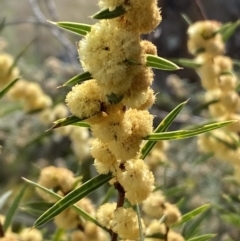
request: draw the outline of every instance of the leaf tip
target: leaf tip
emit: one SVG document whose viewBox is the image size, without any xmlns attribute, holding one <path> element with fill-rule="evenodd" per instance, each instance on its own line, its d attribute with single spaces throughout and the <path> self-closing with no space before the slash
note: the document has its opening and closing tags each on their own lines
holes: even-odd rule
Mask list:
<svg viewBox="0 0 240 241">
<path fill-rule="evenodd" d="M 57 23 L 49 20 L 47 20 L 47 22 L 53 24 L 53 25 L 57 25 Z"/>
</svg>

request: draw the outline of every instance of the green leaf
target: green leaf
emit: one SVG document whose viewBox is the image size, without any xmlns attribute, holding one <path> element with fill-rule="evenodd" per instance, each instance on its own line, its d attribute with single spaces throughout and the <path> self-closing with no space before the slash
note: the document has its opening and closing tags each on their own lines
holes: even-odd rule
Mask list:
<svg viewBox="0 0 240 241">
<path fill-rule="evenodd" d="M 229 27 L 229 25 L 230 27 L 232 23 L 229 22 L 224 24 L 219 28 L 221 29 L 219 29 L 213 33 L 213 37 L 214 36 L 219 33 L 220 34 L 222 35 Z"/>
<path fill-rule="evenodd" d="M 105 194 L 100 203 L 100 205 L 102 205 L 108 202 L 112 196 L 113 196 L 116 189 L 115 190 L 114 186 L 110 186 L 108 189 L 108 190 Z"/>
<path fill-rule="evenodd" d="M 192 21 L 191 20 L 186 14 L 182 13 L 181 14 L 182 17 L 189 26 L 192 25 Z"/>
<path fill-rule="evenodd" d="M 162 58 L 158 56 L 147 54 L 146 55 L 147 66 L 150 67 L 157 69 L 170 71 L 175 70 L 181 69 L 181 68 L 172 62 L 166 59 Z"/>
<path fill-rule="evenodd" d="M 196 235 L 197 230 L 200 226 L 201 224 L 204 220 L 208 220 L 207 216 L 208 216 L 211 210 L 209 209 L 205 210 L 202 214 L 201 212 L 200 216 L 188 224 L 184 226 L 182 232 L 181 232 L 184 238 L 187 239 L 191 238 Z"/>
<path fill-rule="evenodd" d="M 52 239 L 50 240 L 55 241 L 60 241 L 64 240 L 63 237 L 65 234 L 65 230 L 60 228 L 58 228 L 53 235 Z"/>
<path fill-rule="evenodd" d="M 211 100 L 198 106 L 192 110 L 192 114 L 196 115 L 197 114 L 201 111 L 208 108 L 210 105 L 214 104 L 219 102 L 219 99 L 213 99 L 215 100 Z"/>
<path fill-rule="evenodd" d="M 54 203 L 52 203 L 37 201 L 39 202 L 33 202 L 25 203 L 21 208 L 22 210 L 34 215 L 39 216 L 44 212 L 46 211 L 54 205 Z"/>
<path fill-rule="evenodd" d="M 231 24 L 227 27 L 223 33 L 221 33 L 222 35 L 222 40 L 225 42 L 234 34 L 240 24 L 240 20 L 237 20 L 237 21 Z"/>
<path fill-rule="evenodd" d="M 3 208 L 6 203 L 8 199 L 11 195 L 12 193 L 12 191 L 8 191 L 6 192 L 2 195 L 0 197 L 0 210 Z"/>
<path fill-rule="evenodd" d="M 180 112 L 185 105 L 186 105 L 187 101 L 184 102 L 180 104 L 176 107 L 165 117 L 154 131 L 154 133 L 158 133 L 166 131 L 171 124 Z M 149 153 L 152 149 L 156 143 L 156 141 L 147 141 L 143 147 L 141 151 L 141 158 L 144 159 Z"/>
<path fill-rule="evenodd" d="M 105 227 L 100 224 L 96 219 L 91 216 L 86 212 L 76 205 L 74 203 L 72 206 L 76 212 L 77 210 L 78 214 L 86 220 L 87 220 L 95 224 L 101 228 L 107 231 L 108 231 Z M 39 188 L 57 199 L 60 200 L 58 203 L 63 200 L 63 197 L 56 193 L 40 185 L 39 184 L 29 180 L 25 178 L 21 178 L 25 181 L 31 185 L 35 187 Z M 57 204 L 56 202 L 52 208 Z M 39 226 L 43 224 L 43 223 L 39 225 L 37 226 Z M 50 209 L 46 211 L 48 212 Z M 46 212 L 42 215 L 43 216 Z M 82 184 L 81 188 L 83 186 Z M 65 195 L 64 199 L 66 197 Z M 52 219 L 51 217 L 50 221 Z"/>
<path fill-rule="evenodd" d="M 219 122 L 203 125 L 199 127 L 194 129 L 184 130 L 174 131 L 170 132 L 158 133 L 154 133 L 149 135 L 144 138 L 146 140 L 154 141 L 161 140 L 176 140 L 188 138 L 193 137 L 200 134 L 216 129 L 221 128 L 228 125 L 232 123 L 233 123 L 237 122 L 233 120 L 234 121 L 227 121 Z"/>
<path fill-rule="evenodd" d="M 72 86 L 78 84 L 87 80 L 92 79 L 92 77 L 90 73 L 89 72 L 85 72 L 80 74 L 75 76 L 69 80 L 61 86 L 60 87 L 68 86 Z"/>
<path fill-rule="evenodd" d="M 0 23 L 0 34 L 1 34 L 5 26 L 6 18 L 5 16 Z"/>
<path fill-rule="evenodd" d="M 3 229 L 6 233 L 7 228 L 8 229 L 12 222 L 12 220 L 18 208 L 22 198 L 27 188 L 27 185 L 24 185 L 21 189 L 18 194 L 14 200 L 12 204 L 7 212 L 5 220 L 3 225 Z"/>
<path fill-rule="evenodd" d="M 202 66 L 201 65 L 201 64 L 198 63 L 192 59 L 180 58 L 176 59 L 171 59 L 171 61 L 183 67 L 189 68 L 196 69 Z"/>
<path fill-rule="evenodd" d="M 111 11 L 108 9 L 101 10 L 92 16 L 93 19 L 110 19 L 115 18 L 121 16 L 126 12 L 122 5 L 118 6 L 112 11 Z"/>
<path fill-rule="evenodd" d="M 140 241 L 144 241 L 144 235 L 141 219 L 141 214 L 139 204 L 136 204 L 136 211 L 138 220 L 139 232 Z"/>
<path fill-rule="evenodd" d="M 57 22 L 47 21 L 49 22 L 60 27 L 61 28 L 65 29 L 76 34 L 83 36 L 87 35 L 91 30 L 91 25 L 79 23 L 71 22 Z"/>
<path fill-rule="evenodd" d="M 84 122 L 77 122 L 70 125 L 72 125 L 82 127 L 90 128 L 90 125 Z"/>
<path fill-rule="evenodd" d="M 48 210 L 38 218 L 33 227 L 37 227 L 49 221 L 59 214 L 65 210 L 70 207 L 81 199 L 83 198 L 97 189 L 104 184 L 111 180 L 112 176 L 113 175 L 110 174 L 106 175 L 99 175 L 86 182 L 78 188 L 72 191 L 56 203 Z"/>
<path fill-rule="evenodd" d="M 239 214 L 231 213 L 227 213 L 229 214 L 225 214 L 221 215 L 221 218 L 226 222 L 237 227 L 240 227 L 240 218 Z"/>
<path fill-rule="evenodd" d="M 8 73 L 11 73 L 14 68 L 17 64 L 20 59 L 23 55 L 34 42 L 36 39 L 37 38 L 35 38 L 31 40 L 22 50 L 15 58 L 13 63 L 10 68 L 9 67 Z"/>
<path fill-rule="evenodd" d="M 2 90 L 0 92 L 0 99 L 4 97 L 7 92 L 13 87 L 20 78 L 18 78 L 14 80 L 9 84 Z"/>
<path fill-rule="evenodd" d="M 240 67 L 240 61 L 235 59 L 232 59 L 233 65 L 238 66 L 236 67 Z"/>
<path fill-rule="evenodd" d="M 39 135 L 35 137 L 28 142 L 26 144 L 22 149 L 21 151 L 24 152 L 24 150 L 33 145 L 37 144 L 44 139 L 44 138 L 49 136 L 52 135 L 52 132 L 44 132 Z"/>
<path fill-rule="evenodd" d="M 186 240 L 188 241 L 206 241 L 210 240 L 216 236 L 216 234 L 207 234 L 203 235 Z"/>
<path fill-rule="evenodd" d="M 186 214 L 183 215 L 181 220 L 177 223 L 172 226 L 174 228 L 179 226 L 187 222 L 192 219 L 198 215 L 202 213 L 208 209 L 210 208 L 210 204 L 206 204 L 204 205 L 199 207 L 191 211 Z"/>
<path fill-rule="evenodd" d="M 49 129 L 46 131 L 50 131 L 50 130 L 65 126 L 66 126 L 78 123 L 78 125 L 78 126 L 82 126 L 79 123 L 84 123 L 83 125 L 85 125 L 84 128 L 86 125 L 87 124 L 83 122 L 81 121 L 83 120 L 78 117 L 74 116 L 70 116 L 68 117 L 59 119 L 59 120 L 54 121 L 54 125 Z"/>
</svg>

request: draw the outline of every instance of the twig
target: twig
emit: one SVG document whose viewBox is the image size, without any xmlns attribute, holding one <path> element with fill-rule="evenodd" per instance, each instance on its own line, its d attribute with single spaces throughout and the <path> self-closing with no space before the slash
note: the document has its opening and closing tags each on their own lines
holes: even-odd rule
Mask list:
<svg viewBox="0 0 240 241">
<path fill-rule="evenodd" d="M 120 182 L 119 184 L 118 182 L 114 184 L 115 188 L 116 190 L 117 188 L 118 194 L 117 208 L 122 207 L 123 207 L 124 204 L 125 192 L 123 188 L 120 184 Z M 117 241 L 118 237 L 118 234 L 113 232 L 112 234 L 111 241 Z"/>
<path fill-rule="evenodd" d="M 58 21 L 59 17 L 58 19 L 58 15 L 55 3 L 51 0 L 45 0 L 45 3 L 51 16 L 52 20 L 57 21 Z"/>
<path fill-rule="evenodd" d="M 168 229 L 170 228 L 166 225 L 165 224 L 166 228 L 165 241 L 168 241 L 168 234 L 170 229 Z"/>
<path fill-rule="evenodd" d="M 196 5 L 203 19 L 203 20 L 207 20 L 208 19 L 205 11 L 201 2 L 201 0 L 196 0 Z"/>
<path fill-rule="evenodd" d="M 60 30 L 55 27 L 51 27 L 51 33 L 60 41 L 61 41 L 65 49 L 66 53 L 67 57 L 68 56 L 70 63 L 75 63 L 76 61 L 75 55 L 76 51 L 75 47 L 74 46 L 66 37 Z M 28 0 L 38 21 L 42 23 L 46 22 L 46 18 L 42 12 L 36 0 Z"/>
<path fill-rule="evenodd" d="M 5 236 L 2 223 L 0 220 L 0 238 L 4 237 Z"/>
</svg>

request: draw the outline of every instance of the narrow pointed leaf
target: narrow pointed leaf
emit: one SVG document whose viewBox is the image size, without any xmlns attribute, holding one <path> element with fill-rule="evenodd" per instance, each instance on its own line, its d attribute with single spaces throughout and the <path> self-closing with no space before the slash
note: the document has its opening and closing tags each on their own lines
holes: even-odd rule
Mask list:
<svg viewBox="0 0 240 241">
<path fill-rule="evenodd" d="M 55 121 L 54 124 L 48 131 L 54 129 L 65 126 L 74 124 L 82 121 L 83 120 L 78 117 L 74 116 L 68 116 L 70 117 L 63 118 Z"/>
<path fill-rule="evenodd" d="M 0 23 L 0 34 L 2 32 L 5 26 L 6 18 L 5 16 Z"/>
<path fill-rule="evenodd" d="M 183 67 L 189 68 L 196 69 L 202 66 L 201 65 L 201 64 L 198 63 L 192 59 L 180 58 L 176 59 L 171 59 L 171 61 Z"/>
<path fill-rule="evenodd" d="M 65 230 L 64 229 L 58 228 L 55 232 L 52 238 L 52 241 L 59 241 L 64 240 L 63 236 L 65 235 Z"/>
<path fill-rule="evenodd" d="M 13 202 L 11 206 L 7 212 L 5 220 L 3 225 L 3 229 L 6 233 L 7 228 L 8 229 L 12 222 L 12 220 L 15 214 L 18 209 L 20 203 L 25 192 L 27 188 L 27 185 L 24 185 L 21 189 L 16 197 Z"/>
<path fill-rule="evenodd" d="M 225 29 L 225 30 L 222 34 L 222 40 L 225 42 L 233 35 L 239 26 L 240 24 L 240 20 L 236 21 L 235 23 L 233 23 Z"/>
<path fill-rule="evenodd" d="M 219 102 L 219 99 L 215 99 L 210 101 L 209 101 L 200 105 L 201 106 L 198 106 L 192 110 L 192 114 L 195 114 L 193 115 L 197 114 L 203 110 L 206 109 L 211 105 Z"/>
<path fill-rule="evenodd" d="M 75 76 L 62 85 L 63 86 L 72 86 L 77 84 L 81 84 L 80 83 L 90 79 L 92 79 L 92 77 L 90 73 L 89 72 L 85 72 L 83 73 L 82 73 L 78 75 Z"/>
<path fill-rule="evenodd" d="M 25 203 L 21 208 L 21 210 L 23 210 L 31 214 L 32 215 L 40 216 L 42 213 L 46 211 L 54 205 L 54 203 L 43 202 L 42 200 L 42 202 L 38 201 L 39 202 L 33 202 Z"/>
<path fill-rule="evenodd" d="M 235 66 L 240 67 L 240 61 L 235 59 L 232 59 L 232 61 L 234 65 Z"/>
<path fill-rule="evenodd" d="M 234 123 L 237 121 L 222 121 L 224 122 L 220 122 L 209 124 L 204 125 L 194 129 L 186 130 L 182 130 L 169 132 L 159 133 L 155 133 L 151 134 L 144 138 L 146 140 L 154 141 L 161 140 L 172 140 L 183 139 L 193 137 L 200 134 L 216 129 L 221 128 L 228 125 L 232 123 Z"/>
<path fill-rule="evenodd" d="M 11 73 L 14 68 L 17 64 L 20 59 L 23 55 L 34 42 L 36 39 L 37 38 L 35 38 L 31 40 L 22 50 L 15 58 L 13 63 L 8 71 L 8 73 Z"/>
<path fill-rule="evenodd" d="M 185 105 L 186 105 L 187 101 L 184 102 L 180 104 L 176 107 L 165 117 L 154 131 L 154 133 L 160 133 L 166 131 L 168 128 L 172 123 L 177 116 Z M 147 141 L 143 147 L 141 151 L 142 155 L 141 156 L 142 159 L 146 159 L 145 158 L 149 153 L 152 149 L 156 143 L 156 141 Z"/>
<path fill-rule="evenodd" d="M 240 227 L 240 218 L 238 214 L 236 213 L 227 213 L 229 214 L 225 214 L 221 215 L 221 218 L 226 222 L 237 227 Z"/>
<path fill-rule="evenodd" d="M 216 236 L 216 234 L 206 234 L 204 235 L 203 235 L 196 237 L 188 239 L 187 241 L 206 241 L 210 240 Z"/>
<path fill-rule="evenodd" d="M 90 128 L 90 125 L 84 122 L 78 122 L 71 124 L 72 125 L 81 127 L 85 127 Z"/>
<path fill-rule="evenodd" d="M 39 135 L 35 137 L 28 142 L 26 144 L 22 149 L 21 151 L 24 152 L 24 150 L 31 146 L 41 142 L 44 138 L 49 136 L 52 135 L 52 132 L 44 132 Z"/>
<path fill-rule="evenodd" d="M 184 225 L 184 226 L 181 233 L 185 239 L 193 238 L 192 237 L 196 236 L 196 234 L 199 230 L 200 226 L 204 220 L 208 220 L 207 216 L 208 216 L 211 210 L 209 208 L 202 213 L 194 220 L 191 220 L 193 221 L 189 223 L 191 224 Z"/>
<path fill-rule="evenodd" d="M 223 33 L 224 35 L 224 33 L 229 27 L 229 25 L 230 27 L 232 23 L 229 22 L 224 24 L 219 28 L 221 29 L 219 29 L 213 33 L 214 35 L 218 34 L 218 33 L 222 35 Z"/>
<path fill-rule="evenodd" d="M 183 215 L 181 221 L 180 221 L 172 226 L 173 228 L 174 226 L 174 228 L 179 226 L 187 222 L 195 217 L 200 214 L 204 212 L 208 209 L 210 208 L 210 204 L 206 204 L 204 205 L 199 207 L 193 210 L 188 213 Z"/>
<path fill-rule="evenodd" d="M 78 188 L 72 191 L 52 206 L 51 208 L 38 218 L 34 225 L 36 227 L 40 226 L 54 218 L 54 217 L 73 205 L 81 199 L 83 198 L 97 189 L 104 184 L 111 180 L 112 176 L 113 175 L 110 174 L 106 175 L 99 175 L 86 182 L 81 186 Z"/>
<path fill-rule="evenodd" d="M 92 16 L 93 19 L 110 19 L 118 17 L 122 15 L 126 12 L 124 8 L 121 5 L 117 7 L 112 11 L 111 11 L 108 9 L 101 10 Z"/>
<path fill-rule="evenodd" d="M 0 92 L 0 99 L 4 97 L 2 96 L 6 96 L 5 95 L 16 83 L 20 78 L 18 78 L 14 80 L 9 84 L 2 90 Z"/>
<path fill-rule="evenodd" d="M 139 234 L 140 239 L 138 240 L 143 241 L 144 241 L 144 235 L 141 219 L 141 214 L 139 204 L 136 204 L 136 211 L 138 220 Z"/>
<path fill-rule="evenodd" d="M 0 210 L 3 208 L 6 203 L 8 199 L 11 195 L 12 193 L 12 191 L 8 191 L 6 192 L 2 195 L 0 197 Z"/>
<path fill-rule="evenodd" d="M 166 59 L 162 58 L 158 56 L 147 54 L 146 53 L 147 66 L 157 69 L 171 71 L 181 69 L 181 68 L 172 62 Z"/>
<path fill-rule="evenodd" d="M 192 25 L 192 21 L 191 20 L 186 14 L 182 13 L 181 14 L 182 17 L 189 26 Z"/>
<path fill-rule="evenodd" d="M 108 231 L 105 227 L 101 225 L 98 221 L 86 212 L 76 205 L 74 204 L 73 203 L 72 208 L 74 208 L 78 213 L 78 214 L 86 220 L 87 220 L 95 224 L 101 228 L 107 231 Z M 39 184 L 29 180 L 25 178 L 21 178 L 25 181 L 31 185 L 40 189 L 44 191 L 54 197 L 58 200 L 63 200 L 63 197 L 56 193 L 40 185 Z M 37 225 L 39 226 L 43 224 L 44 223 Z M 49 222 L 52 218 L 48 220 Z M 50 210 L 49 208 L 47 212 Z M 46 212 L 42 215 L 43 216 Z M 55 203 L 54 206 L 56 205 Z M 52 207 L 53 209 L 53 206 Z"/>
<path fill-rule="evenodd" d="M 48 21 L 51 23 L 69 31 L 79 35 L 84 36 L 91 31 L 91 25 L 81 23 L 69 22 L 54 22 Z"/>
</svg>

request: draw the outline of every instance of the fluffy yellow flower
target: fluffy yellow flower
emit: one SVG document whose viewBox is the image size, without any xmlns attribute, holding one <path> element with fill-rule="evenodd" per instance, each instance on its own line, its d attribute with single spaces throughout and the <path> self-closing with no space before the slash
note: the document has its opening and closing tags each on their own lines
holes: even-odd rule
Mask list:
<svg viewBox="0 0 240 241">
<path fill-rule="evenodd" d="M 92 80 L 87 81 L 80 85 L 77 85 L 73 87 L 71 93 L 70 91 L 66 97 L 66 102 L 72 114 L 80 118 L 81 119 L 88 118 L 92 117 L 102 111 L 103 106 L 106 105 L 106 101 L 107 101 L 104 94 L 103 93 L 96 80 L 92 79 Z"/>
<path fill-rule="evenodd" d="M 122 172 L 118 172 L 116 179 L 117 177 L 117 179 L 124 189 L 126 198 L 132 203 L 130 204 L 135 204 L 140 203 L 148 197 L 154 188 L 154 177 L 152 173 L 144 162 L 144 161 L 140 159 L 135 159 L 137 160 L 130 160 L 124 163 L 124 169 Z"/>
<path fill-rule="evenodd" d="M 0 54 L 0 88 L 3 88 L 12 81 L 18 77 L 19 73 L 19 71 L 17 67 L 14 67 L 10 72 L 10 69 L 14 61 L 13 57 L 11 55 L 4 53 L 6 54 Z"/>
<path fill-rule="evenodd" d="M 210 54 L 216 56 L 214 55 L 222 54 L 224 51 L 224 44 L 222 40 L 221 35 L 216 33 L 216 31 L 220 29 L 221 25 L 221 24 L 215 21 L 209 21 L 211 20 L 207 21 L 199 21 L 191 25 L 188 30 L 189 39 L 188 42 L 188 48 L 189 52 L 193 54 L 197 54 L 200 51 L 205 51 Z"/>
<path fill-rule="evenodd" d="M 118 19 L 120 23 L 123 28 L 127 28 L 138 33 L 148 33 L 155 29 L 160 22 L 161 20 L 160 11 L 158 7 L 157 6 L 157 0 L 128 0 L 130 1 L 118 0 L 113 1 L 111 0 L 100 0 L 98 5 L 102 8 L 108 8 L 113 11 L 116 7 L 121 5 L 125 10 L 126 11 L 124 15 L 119 17 Z"/>
<path fill-rule="evenodd" d="M 148 215 L 152 217 L 161 218 L 163 214 L 163 205 L 165 202 L 165 198 L 160 190 L 155 192 L 151 193 L 147 199 L 143 202 L 143 204 L 142 208 L 144 212 Z"/>
<path fill-rule="evenodd" d="M 22 241 L 42 241 L 43 239 L 42 234 L 39 230 L 35 229 L 25 228 L 23 229 L 22 229 L 19 235 Z"/>
<path fill-rule="evenodd" d="M 126 208 L 120 207 L 122 208 L 117 208 L 114 212 L 114 216 L 110 223 L 111 229 L 112 227 L 113 232 L 117 233 L 121 238 L 126 239 L 131 239 L 136 240 L 139 236 L 139 228 L 137 215 L 135 211 L 131 208 Z M 144 230 L 144 226 L 142 221 L 143 228 Z"/>
<path fill-rule="evenodd" d="M 110 93 L 120 94 L 124 93 L 130 86 L 132 77 L 141 70 L 141 65 L 134 65 L 128 62 L 129 59 L 137 62 L 141 62 L 141 49 L 139 36 L 129 31 L 118 27 L 110 21 L 104 20 L 92 26 L 91 31 L 86 36 L 86 37 L 79 42 L 79 53 L 81 62 L 85 71 L 89 71 L 92 75 L 104 89 L 106 94 L 112 94 Z"/>
<path fill-rule="evenodd" d="M 38 184 L 39 184 L 49 189 L 51 189 L 58 188 L 63 194 L 67 194 L 69 191 L 73 190 L 74 184 L 76 184 L 76 178 L 75 178 L 73 173 L 69 170 L 68 169 L 59 167 L 59 168 L 53 166 L 49 166 L 42 169 L 40 175 L 38 182 Z M 43 191 L 39 189 L 37 189 L 37 193 L 44 199 L 51 202 L 52 201 L 56 201 L 56 199 L 50 195 Z"/>
<path fill-rule="evenodd" d="M 99 140 L 95 140 L 92 145 L 92 151 L 91 149 L 92 155 L 95 159 L 94 164 L 99 174 L 106 174 L 110 172 L 111 169 L 116 162 L 116 158 L 115 157 L 109 149 L 108 145 L 107 144 L 102 142 Z"/>
<path fill-rule="evenodd" d="M 126 160 L 130 159 L 135 158 L 140 150 L 140 145 L 142 141 L 142 138 L 146 136 L 152 132 L 152 128 L 153 116 L 147 111 L 139 111 L 135 109 L 129 109 L 124 113 L 124 118 L 122 122 L 122 128 L 119 133 L 118 132 L 115 139 L 109 143 L 110 150 L 113 152 L 117 159 Z"/>
<path fill-rule="evenodd" d="M 117 205 L 115 204 L 117 203 L 106 203 L 102 205 L 101 205 L 99 209 L 97 211 L 97 219 L 101 224 L 109 229 L 110 229 L 110 223 L 113 218 L 114 214 L 114 210 L 115 210 Z"/>
</svg>

